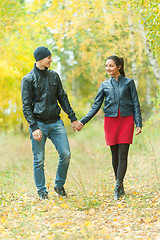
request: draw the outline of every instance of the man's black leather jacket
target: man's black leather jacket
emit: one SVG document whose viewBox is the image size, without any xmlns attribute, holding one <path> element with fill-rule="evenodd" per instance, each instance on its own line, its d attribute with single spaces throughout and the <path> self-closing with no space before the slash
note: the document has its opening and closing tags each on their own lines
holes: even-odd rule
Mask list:
<svg viewBox="0 0 160 240">
<path fill-rule="evenodd" d="M 60 119 L 59 115 L 61 110 L 60 106 L 58 105 L 58 101 L 64 111 L 68 114 L 69 119 L 73 122 L 77 119 L 73 110 L 70 105 L 67 95 L 64 90 L 59 76 L 57 73 L 48 69 L 42 70 L 38 69 L 35 64 L 34 67 L 22 80 L 21 89 L 22 96 L 23 110 L 24 115 L 32 130 L 33 131 L 39 128 L 38 127 L 36 121 L 39 121 L 45 123 L 51 123 L 55 122 Z"/>
<path fill-rule="evenodd" d="M 100 108 L 102 104 L 104 99 L 105 99 L 105 105 L 103 109 L 104 111 L 105 117 L 117 117 L 118 115 L 118 107 L 120 110 L 121 116 L 128 116 L 133 115 L 134 117 L 134 121 L 136 125 L 136 127 L 142 127 L 142 120 L 141 115 L 140 106 L 136 89 L 133 79 L 128 78 L 121 75 L 121 76 L 118 77 L 118 81 L 114 80 L 116 79 L 112 77 L 110 79 L 103 82 L 102 83 L 99 89 L 98 93 L 92 106 L 89 112 L 80 121 L 84 124 L 85 124 L 97 113 Z"/>
</svg>

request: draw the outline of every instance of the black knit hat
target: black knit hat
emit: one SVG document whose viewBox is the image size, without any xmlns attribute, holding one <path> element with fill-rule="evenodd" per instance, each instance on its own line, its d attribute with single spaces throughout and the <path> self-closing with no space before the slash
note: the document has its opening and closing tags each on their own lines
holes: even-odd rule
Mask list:
<svg viewBox="0 0 160 240">
<path fill-rule="evenodd" d="M 39 46 L 41 47 L 36 48 L 34 52 L 34 57 L 36 61 L 42 60 L 43 59 L 51 55 L 51 53 L 48 48 L 47 48 L 43 46 Z"/>
</svg>

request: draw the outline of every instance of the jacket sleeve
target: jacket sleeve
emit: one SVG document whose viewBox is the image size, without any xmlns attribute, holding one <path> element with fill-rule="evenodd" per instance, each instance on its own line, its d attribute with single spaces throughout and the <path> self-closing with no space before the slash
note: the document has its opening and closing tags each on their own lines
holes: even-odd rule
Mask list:
<svg viewBox="0 0 160 240">
<path fill-rule="evenodd" d="M 77 116 L 76 118 L 75 113 L 71 107 L 70 103 L 69 102 L 68 97 L 66 93 L 63 88 L 62 83 L 58 74 L 57 73 L 58 87 L 58 100 L 63 110 L 68 116 L 68 117 L 70 120 L 72 122 L 77 120 Z"/>
<path fill-rule="evenodd" d="M 32 109 L 32 96 L 33 98 L 32 87 L 30 81 L 24 77 L 22 80 L 21 87 L 21 92 L 23 108 L 23 112 L 24 116 L 26 119 L 29 125 L 33 132 L 34 131 L 39 128 L 38 127 L 38 126 L 34 118 L 33 112 Z"/>
<path fill-rule="evenodd" d="M 93 104 L 91 108 L 87 114 L 79 121 L 82 122 L 83 126 L 85 124 L 92 119 L 99 110 L 102 104 L 104 99 L 103 84 L 104 83 L 102 83 L 97 94 Z"/>
<path fill-rule="evenodd" d="M 141 114 L 140 105 L 137 92 L 136 87 L 133 79 L 132 81 L 131 79 L 130 83 L 131 97 L 133 105 L 133 109 L 134 121 L 136 125 L 136 127 L 141 127 L 142 129 L 142 121 Z"/>
</svg>

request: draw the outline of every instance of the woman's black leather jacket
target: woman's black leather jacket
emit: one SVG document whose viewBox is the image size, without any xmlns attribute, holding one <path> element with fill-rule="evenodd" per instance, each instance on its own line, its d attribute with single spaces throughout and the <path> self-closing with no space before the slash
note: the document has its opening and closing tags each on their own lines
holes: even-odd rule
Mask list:
<svg viewBox="0 0 160 240">
<path fill-rule="evenodd" d="M 105 99 L 105 105 L 103 109 L 104 111 L 105 117 L 117 117 L 118 115 L 118 108 L 120 109 L 121 117 L 133 115 L 134 117 L 134 121 L 136 125 L 136 127 L 142 127 L 142 121 L 140 107 L 139 101 L 135 85 L 134 80 L 123 76 L 122 75 L 118 77 L 118 81 L 114 80 L 116 79 L 112 77 L 110 79 L 103 82 L 102 83 L 99 89 L 98 93 L 92 106 L 89 112 L 80 121 L 84 124 L 85 124 L 97 113 L 100 108 L 102 104 L 104 99 Z"/>
<path fill-rule="evenodd" d="M 51 123 L 55 122 L 60 119 L 60 113 L 61 109 L 59 105 L 60 104 L 63 110 L 67 113 L 69 118 L 70 118 L 71 122 L 77 120 L 74 112 L 70 105 L 67 95 L 64 90 L 59 76 L 56 72 L 47 69 L 43 70 L 38 69 L 35 65 L 33 69 L 24 77 L 22 81 L 21 88 L 23 107 L 23 111 L 24 115 L 32 130 L 33 131 L 39 128 L 38 127 L 36 121 L 39 121 L 45 123 Z"/>
</svg>

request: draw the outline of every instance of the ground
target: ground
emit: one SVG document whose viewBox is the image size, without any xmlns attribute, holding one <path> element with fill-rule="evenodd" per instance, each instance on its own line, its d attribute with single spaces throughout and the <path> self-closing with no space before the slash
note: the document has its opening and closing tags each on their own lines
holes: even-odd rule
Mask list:
<svg viewBox="0 0 160 240">
<path fill-rule="evenodd" d="M 40 201 L 37 195 L 33 178 L 31 145 L 29 136 L 8 134 L 1 134 L 0 159 L 1 168 L 0 177 L 0 223 L 0 239 L 34 239 L 77 240 L 86 239 L 90 240 L 121 239 L 142 239 L 147 240 L 151 239 L 156 240 L 160 239 L 160 205 L 159 190 L 160 186 L 159 177 L 160 168 L 159 137 L 159 130 L 151 127 L 144 129 L 142 134 L 134 138 L 134 142 L 130 148 L 128 168 L 124 183 L 125 187 L 125 196 L 118 201 L 114 201 L 114 186 L 115 182 L 111 162 L 110 150 L 105 143 L 103 129 L 103 120 L 99 119 L 88 124 L 81 132 L 72 133 L 68 129 L 68 134 L 71 148 L 72 156 L 66 184 L 65 188 L 68 194 L 68 198 L 59 198 L 53 190 L 58 157 L 53 145 L 48 140 L 46 148 L 46 160 L 45 165 L 46 183 L 49 193 L 49 200 Z"/>
</svg>

